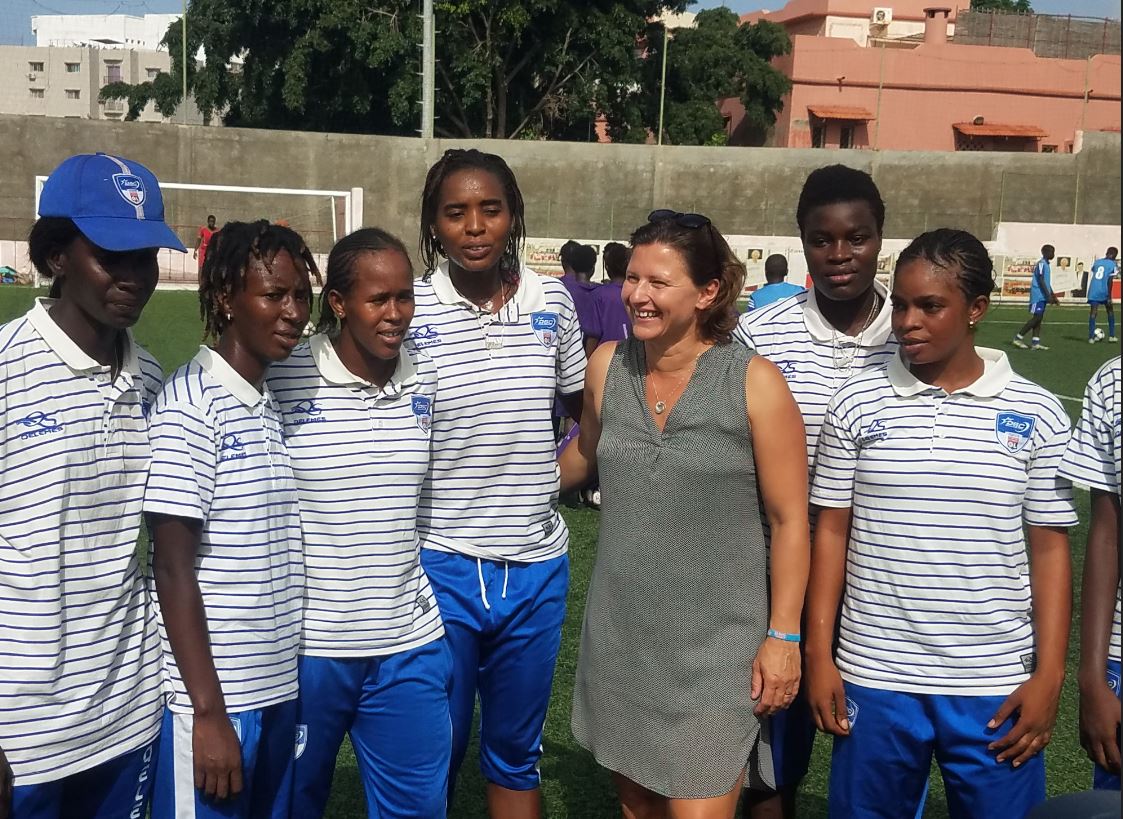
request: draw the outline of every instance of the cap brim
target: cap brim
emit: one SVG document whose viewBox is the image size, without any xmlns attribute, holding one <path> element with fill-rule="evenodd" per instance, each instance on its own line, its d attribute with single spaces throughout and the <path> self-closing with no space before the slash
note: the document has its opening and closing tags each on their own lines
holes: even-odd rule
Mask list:
<svg viewBox="0 0 1123 819">
<path fill-rule="evenodd" d="M 111 217 L 73 217 L 72 221 L 91 242 L 108 251 L 127 251 L 151 248 L 167 248 L 186 253 L 186 248 L 174 232 L 162 221 L 117 218 Z"/>
</svg>

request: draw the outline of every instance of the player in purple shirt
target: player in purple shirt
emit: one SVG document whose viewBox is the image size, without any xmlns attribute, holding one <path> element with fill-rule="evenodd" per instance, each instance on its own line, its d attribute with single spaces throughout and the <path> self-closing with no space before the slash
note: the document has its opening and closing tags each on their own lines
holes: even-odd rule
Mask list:
<svg viewBox="0 0 1123 819">
<path fill-rule="evenodd" d="M 590 295 L 591 307 L 588 326 L 583 325 L 586 335 L 586 352 L 590 355 L 601 342 L 622 340 L 630 336 L 630 320 L 622 298 L 622 287 L 626 274 L 630 254 L 626 246 L 617 242 L 610 242 L 604 247 L 603 258 L 607 281 L 593 290 Z"/>
</svg>

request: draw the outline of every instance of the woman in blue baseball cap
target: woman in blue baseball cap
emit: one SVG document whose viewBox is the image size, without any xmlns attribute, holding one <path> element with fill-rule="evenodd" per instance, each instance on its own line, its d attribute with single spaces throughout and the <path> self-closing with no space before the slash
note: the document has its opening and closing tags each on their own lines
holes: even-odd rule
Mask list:
<svg viewBox="0 0 1123 819">
<path fill-rule="evenodd" d="M 9 764 L 12 782 L 0 783 L 0 812 L 21 819 L 62 816 L 92 818 L 145 815 L 162 711 L 160 651 L 154 614 L 147 604 L 135 551 L 150 452 L 147 414 L 162 381 L 158 362 L 136 344 L 130 331 L 157 285 L 157 248 L 185 248 L 164 222 L 161 192 L 153 174 L 137 162 L 104 154 L 70 156 L 46 180 L 29 240 L 29 257 L 40 274 L 52 281 L 51 298 L 38 298 L 29 313 L 0 327 L 0 491 L 7 500 L 0 512 L 0 654 L 5 658 L 0 683 L 0 744 Z"/>
</svg>

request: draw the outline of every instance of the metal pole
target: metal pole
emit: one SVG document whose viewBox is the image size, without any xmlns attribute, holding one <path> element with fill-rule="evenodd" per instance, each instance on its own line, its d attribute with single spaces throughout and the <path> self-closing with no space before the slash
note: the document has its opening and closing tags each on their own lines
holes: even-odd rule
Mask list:
<svg viewBox="0 0 1123 819">
<path fill-rule="evenodd" d="M 884 81 L 885 65 L 885 45 L 883 41 L 880 45 L 879 76 L 876 101 L 876 111 L 875 128 L 873 144 L 872 148 L 876 151 L 879 147 L 880 125 L 882 97 Z"/>
<path fill-rule="evenodd" d="M 187 103 L 187 0 L 182 0 L 181 34 L 182 38 L 182 87 L 181 120 L 186 125 Z"/>
<path fill-rule="evenodd" d="M 435 103 L 435 48 L 434 5 L 433 0 L 423 0 L 423 25 L 422 112 L 421 135 L 423 139 L 432 139 L 434 135 Z"/>
<path fill-rule="evenodd" d="M 662 59 L 660 96 L 658 126 L 658 132 L 657 145 L 663 145 L 663 130 L 666 76 L 667 66 L 667 56 L 669 45 L 669 33 L 666 25 L 664 22 L 664 39 Z"/>
</svg>

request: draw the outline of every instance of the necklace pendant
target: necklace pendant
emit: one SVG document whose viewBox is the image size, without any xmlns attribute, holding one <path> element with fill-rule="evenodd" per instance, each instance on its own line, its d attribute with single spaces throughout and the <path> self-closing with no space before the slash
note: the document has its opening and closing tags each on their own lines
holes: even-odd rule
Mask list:
<svg viewBox="0 0 1123 819">
<path fill-rule="evenodd" d="M 654 406 L 654 410 L 657 415 L 663 414 L 666 409 L 666 403 L 660 400 L 656 402 Z"/>
</svg>

